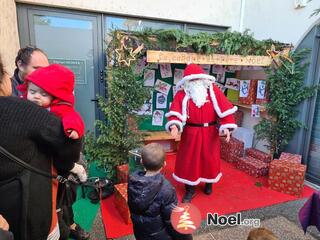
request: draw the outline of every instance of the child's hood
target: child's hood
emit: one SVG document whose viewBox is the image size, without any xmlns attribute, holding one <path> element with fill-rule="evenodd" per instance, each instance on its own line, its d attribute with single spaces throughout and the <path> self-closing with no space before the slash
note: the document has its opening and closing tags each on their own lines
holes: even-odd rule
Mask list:
<svg viewBox="0 0 320 240">
<path fill-rule="evenodd" d="M 161 174 L 157 174 L 153 176 L 144 176 L 144 172 L 140 171 L 133 174 L 129 176 L 128 194 L 128 198 L 130 198 L 130 204 L 135 208 L 140 211 L 144 211 L 148 209 L 148 208 L 152 203 L 158 194 L 162 187 L 164 179 L 162 175 Z"/>
<path fill-rule="evenodd" d="M 37 69 L 26 77 L 24 84 L 20 85 L 19 88 L 20 91 L 26 93 L 27 89 L 28 81 L 32 82 L 36 85 L 41 88 L 54 97 L 59 100 L 67 102 L 74 105 L 74 93 L 73 95 L 75 77 L 72 71 L 65 67 L 59 64 L 51 64 L 51 65 Z"/>
</svg>

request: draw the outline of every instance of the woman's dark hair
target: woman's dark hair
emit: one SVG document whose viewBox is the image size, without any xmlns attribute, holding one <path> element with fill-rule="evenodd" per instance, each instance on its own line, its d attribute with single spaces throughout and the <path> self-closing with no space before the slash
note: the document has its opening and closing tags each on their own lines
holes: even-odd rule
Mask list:
<svg viewBox="0 0 320 240">
<path fill-rule="evenodd" d="M 0 83 L 2 83 L 3 78 L 6 72 L 4 69 L 4 66 L 0 55 Z"/>
<path fill-rule="evenodd" d="M 31 56 L 34 51 L 38 51 L 46 55 L 41 49 L 33 46 L 27 46 L 25 47 L 20 49 L 17 54 L 15 61 L 16 68 L 17 66 L 18 68 L 18 63 L 20 60 L 22 64 L 27 65 L 29 64 L 31 57 Z"/>
</svg>

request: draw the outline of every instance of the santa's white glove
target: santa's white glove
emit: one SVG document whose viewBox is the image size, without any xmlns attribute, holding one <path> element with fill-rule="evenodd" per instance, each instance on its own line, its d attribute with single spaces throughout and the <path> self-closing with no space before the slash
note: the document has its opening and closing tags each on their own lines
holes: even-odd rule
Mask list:
<svg viewBox="0 0 320 240">
<path fill-rule="evenodd" d="M 74 162 L 74 166 L 70 171 L 70 172 L 75 174 L 80 178 L 78 179 L 82 182 L 86 182 L 87 180 L 87 174 L 85 169 L 82 165 L 75 163 Z"/>
</svg>

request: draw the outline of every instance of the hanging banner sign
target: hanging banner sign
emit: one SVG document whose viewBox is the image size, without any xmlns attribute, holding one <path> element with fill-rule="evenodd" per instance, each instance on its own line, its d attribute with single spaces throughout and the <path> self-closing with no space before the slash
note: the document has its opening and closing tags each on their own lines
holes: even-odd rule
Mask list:
<svg viewBox="0 0 320 240">
<path fill-rule="evenodd" d="M 270 66 L 272 59 L 268 56 L 247 56 L 233 55 L 213 54 L 209 55 L 193 53 L 181 52 L 159 51 L 149 50 L 147 52 L 147 63 L 174 63 L 187 64 L 191 63 L 200 64 L 207 64 L 228 65 L 232 65 L 253 66 Z"/>
</svg>

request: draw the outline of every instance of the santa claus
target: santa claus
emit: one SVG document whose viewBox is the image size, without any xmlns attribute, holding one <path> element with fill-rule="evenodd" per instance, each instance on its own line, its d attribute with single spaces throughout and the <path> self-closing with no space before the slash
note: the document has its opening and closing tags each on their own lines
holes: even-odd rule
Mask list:
<svg viewBox="0 0 320 240">
<path fill-rule="evenodd" d="M 184 71 L 184 77 L 178 82 L 177 87 L 178 91 L 175 96 L 171 105 L 170 110 L 166 115 L 168 119 L 166 126 L 167 131 L 169 131 L 174 138 L 177 138 L 178 134 L 182 132 L 179 148 L 177 155 L 175 169 L 173 175 L 174 179 L 185 184 L 186 193 L 183 198 L 182 202 L 190 202 L 195 193 L 195 186 L 201 182 L 205 182 L 205 187 L 204 192 L 209 195 L 212 191 L 212 183 L 218 182 L 223 174 L 220 171 L 220 140 L 219 135 L 225 135 L 228 142 L 230 138 L 230 131 L 237 128 L 233 115 L 238 110 L 228 100 L 218 87 L 214 85 L 215 77 L 206 74 L 201 67 L 195 64 L 189 64 Z M 219 128 L 216 126 L 219 121 Z"/>
</svg>

